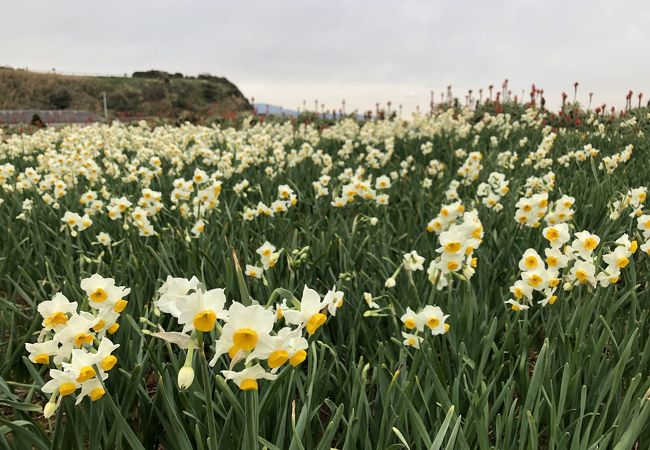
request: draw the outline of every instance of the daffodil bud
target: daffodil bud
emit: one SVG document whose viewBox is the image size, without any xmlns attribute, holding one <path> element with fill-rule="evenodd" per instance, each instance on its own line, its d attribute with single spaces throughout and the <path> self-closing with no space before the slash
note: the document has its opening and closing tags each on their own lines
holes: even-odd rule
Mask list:
<svg viewBox="0 0 650 450">
<path fill-rule="evenodd" d="M 43 412 L 44 418 L 47 419 L 49 418 L 56 412 L 57 406 L 56 402 L 48 402 L 45 406 Z"/>
<path fill-rule="evenodd" d="M 373 226 L 377 225 L 378 221 L 378 218 L 376 217 L 372 217 L 370 220 L 370 224 Z"/>
<path fill-rule="evenodd" d="M 386 280 L 385 285 L 386 288 L 393 288 L 396 284 L 396 283 L 395 279 L 391 277 Z"/>
<path fill-rule="evenodd" d="M 181 389 L 185 389 L 190 387 L 193 382 L 194 378 L 194 371 L 192 366 L 185 366 L 181 368 L 178 374 L 178 384 Z"/>
</svg>

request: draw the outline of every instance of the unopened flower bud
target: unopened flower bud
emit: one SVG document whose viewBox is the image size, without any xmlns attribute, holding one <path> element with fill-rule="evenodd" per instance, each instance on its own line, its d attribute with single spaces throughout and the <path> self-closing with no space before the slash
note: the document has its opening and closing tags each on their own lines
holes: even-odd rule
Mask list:
<svg viewBox="0 0 650 450">
<path fill-rule="evenodd" d="M 57 406 L 56 402 L 53 402 L 49 401 L 45 406 L 43 412 L 44 418 L 47 419 L 51 417 L 56 411 L 57 410 Z"/>
<path fill-rule="evenodd" d="M 181 368 L 178 374 L 178 384 L 181 389 L 185 389 L 190 387 L 193 382 L 194 378 L 194 371 L 192 366 L 185 366 Z"/>
</svg>

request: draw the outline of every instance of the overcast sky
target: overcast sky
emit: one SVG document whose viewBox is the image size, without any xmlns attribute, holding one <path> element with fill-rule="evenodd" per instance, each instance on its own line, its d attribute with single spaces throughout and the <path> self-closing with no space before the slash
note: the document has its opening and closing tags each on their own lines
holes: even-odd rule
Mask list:
<svg viewBox="0 0 650 450">
<path fill-rule="evenodd" d="M 579 100 L 587 102 L 589 92 L 594 92 L 594 102 L 622 105 L 628 89 L 650 96 L 650 0 L 537 0 L 507 1 L 419 0 L 315 1 L 257 0 L 253 1 L 167 0 L 94 1 L 90 0 L 4 0 L 0 12 L 0 65 L 79 73 L 124 74 L 137 70 L 156 69 L 194 74 L 207 72 L 229 78 L 249 98 L 294 109 L 302 104 L 304 98 L 311 109 L 316 98 L 328 108 L 339 108 L 344 98 L 348 109 L 374 109 L 375 102 L 392 101 L 393 107 L 403 103 L 405 112 L 427 107 L 431 90 L 436 91 L 436 98 L 450 84 L 462 99 L 466 90 L 501 84 L 508 77 L 514 96 L 534 83 L 545 89 L 549 103 L 557 104 L 563 90 L 572 95 L 573 81 L 580 81 Z"/>
</svg>

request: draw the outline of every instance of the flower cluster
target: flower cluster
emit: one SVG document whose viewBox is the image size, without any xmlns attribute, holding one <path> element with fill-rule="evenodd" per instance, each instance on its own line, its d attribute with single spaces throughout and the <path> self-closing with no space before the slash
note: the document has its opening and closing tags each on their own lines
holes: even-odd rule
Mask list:
<svg viewBox="0 0 650 450">
<path fill-rule="evenodd" d="M 535 170 L 543 169 L 552 165 L 553 159 L 548 156 L 553 147 L 555 141 L 557 137 L 556 133 L 550 132 L 544 136 L 541 143 L 535 151 L 528 154 L 522 163 L 523 166 L 528 166 L 532 165 Z"/>
<path fill-rule="evenodd" d="M 427 224 L 426 229 L 429 232 L 434 232 L 438 234 L 448 229 L 452 224 L 456 223 L 457 219 L 464 213 L 465 209 L 463 204 L 459 201 L 442 206 L 438 215 Z"/>
<path fill-rule="evenodd" d="M 551 203 L 549 207 L 549 211 L 544 218 L 545 222 L 550 225 L 567 222 L 571 220 L 575 212 L 573 209 L 575 202 L 575 198 L 567 195 L 564 195 L 557 200 Z"/>
<path fill-rule="evenodd" d="M 482 199 L 482 203 L 487 207 L 496 211 L 502 210 L 503 206 L 500 202 L 501 198 L 509 192 L 509 181 L 506 180 L 504 174 L 497 172 L 491 172 L 487 182 L 480 183 L 476 192 L 478 197 Z"/>
<path fill-rule="evenodd" d="M 317 181 L 312 182 L 312 186 L 314 190 L 317 197 L 324 197 L 329 195 L 329 191 L 328 187 L 331 180 L 330 176 L 326 174 L 322 174 Z"/>
<path fill-rule="evenodd" d="M 565 291 L 570 291 L 576 285 L 587 285 L 594 289 L 597 283 L 604 287 L 617 283 L 621 275 L 621 269 L 626 268 L 637 247 L 636 241 L 630 241 L 626 233 L 616 240 L 614 249 L 606 253 L 598 260 L 594 253 L 600 242 L 600 237 L 587 231 L 576 232 L 570 244 L 571 236 L 568 224 L 560 223 L 545 228 L 542 233 L 551 246 L 544 250 L 545 260 L 532 247 L 526 250 L 519 261 L 520 277 L 509 289 L 515 298 L 506 301 L 514 311 L 521 311 L 529 308 L 533 301 L 533 292 L 540 292 L 543 298 L 538 303 L 543 306 L 555 304 L 557 297 L 557 290 L 562 282 Z M 599 270 L 601 263 L 606 265 Z"/>
<path fill-rule="evenodd" d="M 621 152 L 608 156 L 603 157 L 601 162 L 599 165 L 599 170 L 604 170 L 611 175 L 618 167 L 621 163 L 625 163 L 629 161 L 632 155 L 634 148 L 633 144 L 628 144 Z"/>
<path fill-rule="evenodd" d="M 161 211 L 163 207 L 162 198 L 162 193 L 148 188 L 143 188 L 141 196 L 137 203 L 139 207 L 145 210 L 149 216 L 153 216 Z"/>
<path fill-rule="evenodd" d="M 632 211 L 629 215 L 629 217 L 639 217 L 643 212 L 645 200 L 647 199 L 647 187 L 642 186 L 637 188 L 629 190 L 622 198 L 611 203 L 610 208 L 610 219 L 614 220 L 618 219 L 623 211 L 628 208 L 632 208 Z"/>
<path fill-rule="evenodd" d="M 453 223 L 446 231 L 442 231 L 439 236 L 440 247 L 435 251 L 440 255 L 432 260 L 427 272 L 430 281 L 439 290 L 450 285 L 453 279 L 451 275 L 461 276 L 468 281 L 474 274 L 477 262 L 474 252 L 482 242 L 484 231 L 476 210 L 463 213 L 462 220 L 457 223 Z"/>
<path fill-rule="evenodd" d="M 548 193 L 544 192 L 544 193 L 533 194 L 532 196 L 520 198 L 516 205 L 517 210 L 515 214 L 515 221 L 520 224 L 524 225 L 528 227 L 536 228 L 540 226 L 541 222 L 548 210 Z"/>
<path fill-rule="evenodd" d="M 104 202 L 100 199 L 95 191 L 89 190 L 80 196 L 79 202 L 84 208 L 84 213 L 90 215 L 88 216 L 93 216 L 102 212 L 104 208 Z"/>
<path fill-rule="evenodd" d="M 120 346 L 114 343 L 106 336 L 116 332 L 119 327 L 117 321 L 128 302 L 123 298 L 130 293 L 130 289 L 116 285 L 114 280 L 96 274 L 81 281 L 81 288 L 87 293 L 81 308 L 76 301 L 71 302 L 61 293 L 55 294 L 53 298 L 38 305 L 38 311 L 43 319 L 42 328 L 36 343 L 25 343 L 30 361 L 50 367 L 50 380 L 40 389 L 51 396 L 44 410 L 45 418 L 50 417 L 56 410 L 64 398 L 80 390 L 76 403 L 77 405 L 87 396 L 93 401 L 99 400 L 105 393 L 103 381 L 108 378 L 108 374 L 117 362 L 117 357 L 111 353 Z"/>
<path fill-rule="evenodd" d="M 497 154 L 497 165 L 502 168 L 512 170 L 515 166 L 515 162 L 520 158 L 516 152 L 509 151 L 505 151 Z"/>
<path fill-rule="evenodd" d="M 153 236 L 157 234 L 149 218 L 153 214 L 144 209 L 139 206 L 132 211 L 130 215 L 132 223 L 135 224 L 138 229 L 140 236 L 146 237 Z"/>
<path fill-rule="evenodd" d="M 563 155 L 557 158 L 557 162 L 561 165 L 568 168 L 572 159 L 578 162 L 583 162 L 590 158 L 594 158 L 599 155 L 600 151 L 594 148 L 591 144 L 587 144 L 580 150 L 570 151 Z"/>
<path fill-rule="evenodd" d="M 267 270 L 274 267 L 279 259 L 282 250 L 276 252 L 276 247 L 272 244 L 266 241 L 255 251 L 259 255 L 264 269 Z"/>
<path fill-rule="evenodd" d="M 15 174 L 15 166 L 10 163 L 0 164 L 0 185 L 5 191 L 11 189 L 7 183 Z"/>
<path fill-rule="evenodd" d="M 637 251 L 638 245 L 637 241 L 630 241 L 627 234 L 624 234 L 616 240 L 614 249 L 602 256 L 602 262 L 608 265 L 597 274 L 596 278 L 602 287 L 606 287 L 610 285 L 618 282 L 621 274 L 621 269 L 627 267 L 633 254 Z"/>
<path fill-rule="evenodd" d="M 64 215 L 61 220 L 63 223 L 61 230 L 64 230 L 66 227 L 70 229 L 70 233 L 74 238 L 78 233 L 87 229 L 91 226 L 93 222 L 89 215 L 85 213 L 83 217 L 77 213 L 67 211 Z"/>
<path fill-rule="evenodd" d="M 555 292 L 561 281 L 559 277 L 560 271 L 568 266 L 569 257 L 562 252 L 562 247 L 571 239 L 568 225 L 563 223 L 545 228 L 543 234 L 550 244 L 550 248 L 545 249 L 546 264 L 536 250 L 530 248 L 525 251 L 519 262 L 520 278 L 509 288 L 515 299 L 509 299 L 504 303 L 509 304 L 514 312 L 528 309 L 533 300 L 533 292 L 540 292 L 543 296 L 542 305 L 554 304 L 557 299 Z M 590 238 L 586 245 L 593 251 L 599 241 Z"/>
<path fill-rule="evenodd" d="M 107 207 L 107 211 L 108 217 L 112 220 L 116 220 L 123 217 L 123 213 L 124 213 L 132 206 L 132 202 L 128 200 L 125 196 L 119 197 L 121 198 L 112 197 Z"/>
<path fill-rule="evenodd" d="M 273 217 L 277 214 L 285 213 L 292 207 L 296 205 L 298 200 L 294 191 L 288 186 L 288 185 L 284 184 L 278 186 L 278 198 L 268 205 L 260 201 L 256 207 L 245 207 L 243 214 L 244 219 L 250 221 L 260 216 Z"/>
<path fill-rule="evenodd" d="M 285 300 L 275 311 L 257 304 L 247 305 L 234 301 L 226 308 L 227 300 L 223 289 L 204 290 L 196 277 L 189 279 L 168 277 L 159 290 L 160 296 L 155 302 L 159 310 L 174 316 L 183 327 L 182 333 L 191 333 L 188 340 L 188 351 L 185 363 L 177 376 L 180 388 L 188 388 L 194 380 L 193 353 L 197 345 L 197 334 L 217 332 L 213 356 L 209 363 L 211 367 L 215 366 L 221 356 L 228 355 L 230 370 L 242 362 L 243 368 L 237 371 L 229 370 L 220 371 L 225 378 L 233 381 L 241 390 L 258 390 L 258 379 L 274 380 L 276 371 L 287 362 L 292 366 L 298 366 L 306 359 L 308 342 L 303 333 L 311 336 L 327 321 L 327 314 L 336 315 L 336 309 L 343 304 L 343 294 L 333 289 L 322 298 L 317 292 L 305 286 L 301 301 L 291 298 L 294 308 L 288 307 Z M 283 319 L 286 326 L 278 327 Z"/>
<path fill-rule="evenodd" d="M 431 159 L 426 169 L 429 176 L 437 178 L 442 178 L 446 169 L 446 165 L 442 162 L 437 159 Z"/>
<path fill-rule="evenodd" d="M 524 186 L 524 196 L 529 197 L 536 193 L 540 193 L 553 191 L 555 186 L 556 178 L 554 171 L 550 171 L 541 177 L 532 176 L 527 178 L 526 182 Z"/>
<path fill-rule="evenodd" d="M 478 179 L 480 171 L 483 167 L 481 163 L 482 157 L 481 153 L 477 151 L 472 151 L 474 152 L 470 152 L 463 164 L 458 170 L 457 173 L 462 179 L 462 184 L 469 185 Z"/>
<path fill-rule="evenodd" d="M 445 322 L 449 316 L 444 314 L 440 307 L 437 306 L 427 305 L 416 314 L 409 306 L 400 319 L 404 325 L 408 332 L 402 332 L 402 337 L 404 338 L 403 345 L 419 349 L 424 339 L 420 334 L 427 329 L 434 335 L 439 335 L 444 334 L 450 329 L 450 325 Z"/>
<path fill-rule="evenodd" d="M 335 207 L 343 207 L 354 202 L 357 197 L 372 201 L 379 205 L 384 206 L 388 204 L 389 198 L 389 194 L 378 194 L 377 191 L 385 190 L 391 188 L 391 180 L 388 176 L 384 175 L 377 177 L 374 184 L 374 189 L 372 186 L 372 178 L 364 179 L 360 174 L 356 174 L 349 179 L 347 183 L 341 185 L 340 195 L 333 197 L 331 205 Z"/>
<path fill-rule="evenodd" d="M 642 251 L 649 255 L 650 255 L 650 215 L 646 214 L 642 214 L 637 219 L 637 227 L 641 234 L 643 238 L 644 242 L 640 247 Z"/>
<path fill-rule="evenodd" d="M 445 196 L 446 200 L 451 201 L 458 200 L 459 198 L 458 188 L 460 187 L 460 182 L 457 180 L 452 180 L 444 194 L 445 194 Z"/>
</svg>

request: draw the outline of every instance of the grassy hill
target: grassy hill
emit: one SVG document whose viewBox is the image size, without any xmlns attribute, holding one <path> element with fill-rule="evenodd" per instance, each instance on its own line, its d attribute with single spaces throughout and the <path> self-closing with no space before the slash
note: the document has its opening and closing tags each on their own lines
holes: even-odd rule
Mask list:
<svg viewBox="0 0 650 450">
<path fill-rule="evenodd" d="M 190 77 L 158 71 L 135 72 L 132 77 L 78 76 L 61 75 L 53 73 L 37 73 L 11 68 L 0 68 L 0 110 L 42 109 L 47 110 L 81 110 L 103 114 L 102 91 L 106 94 L 108 111 L 111 118 L 146 117 L 158 117 L 203 122 L 222 117 L 233 117 L 238 113 L 251 109 L 251 105 L 235 85 L 225 78 L 208 75 Z"/>
</svg>

